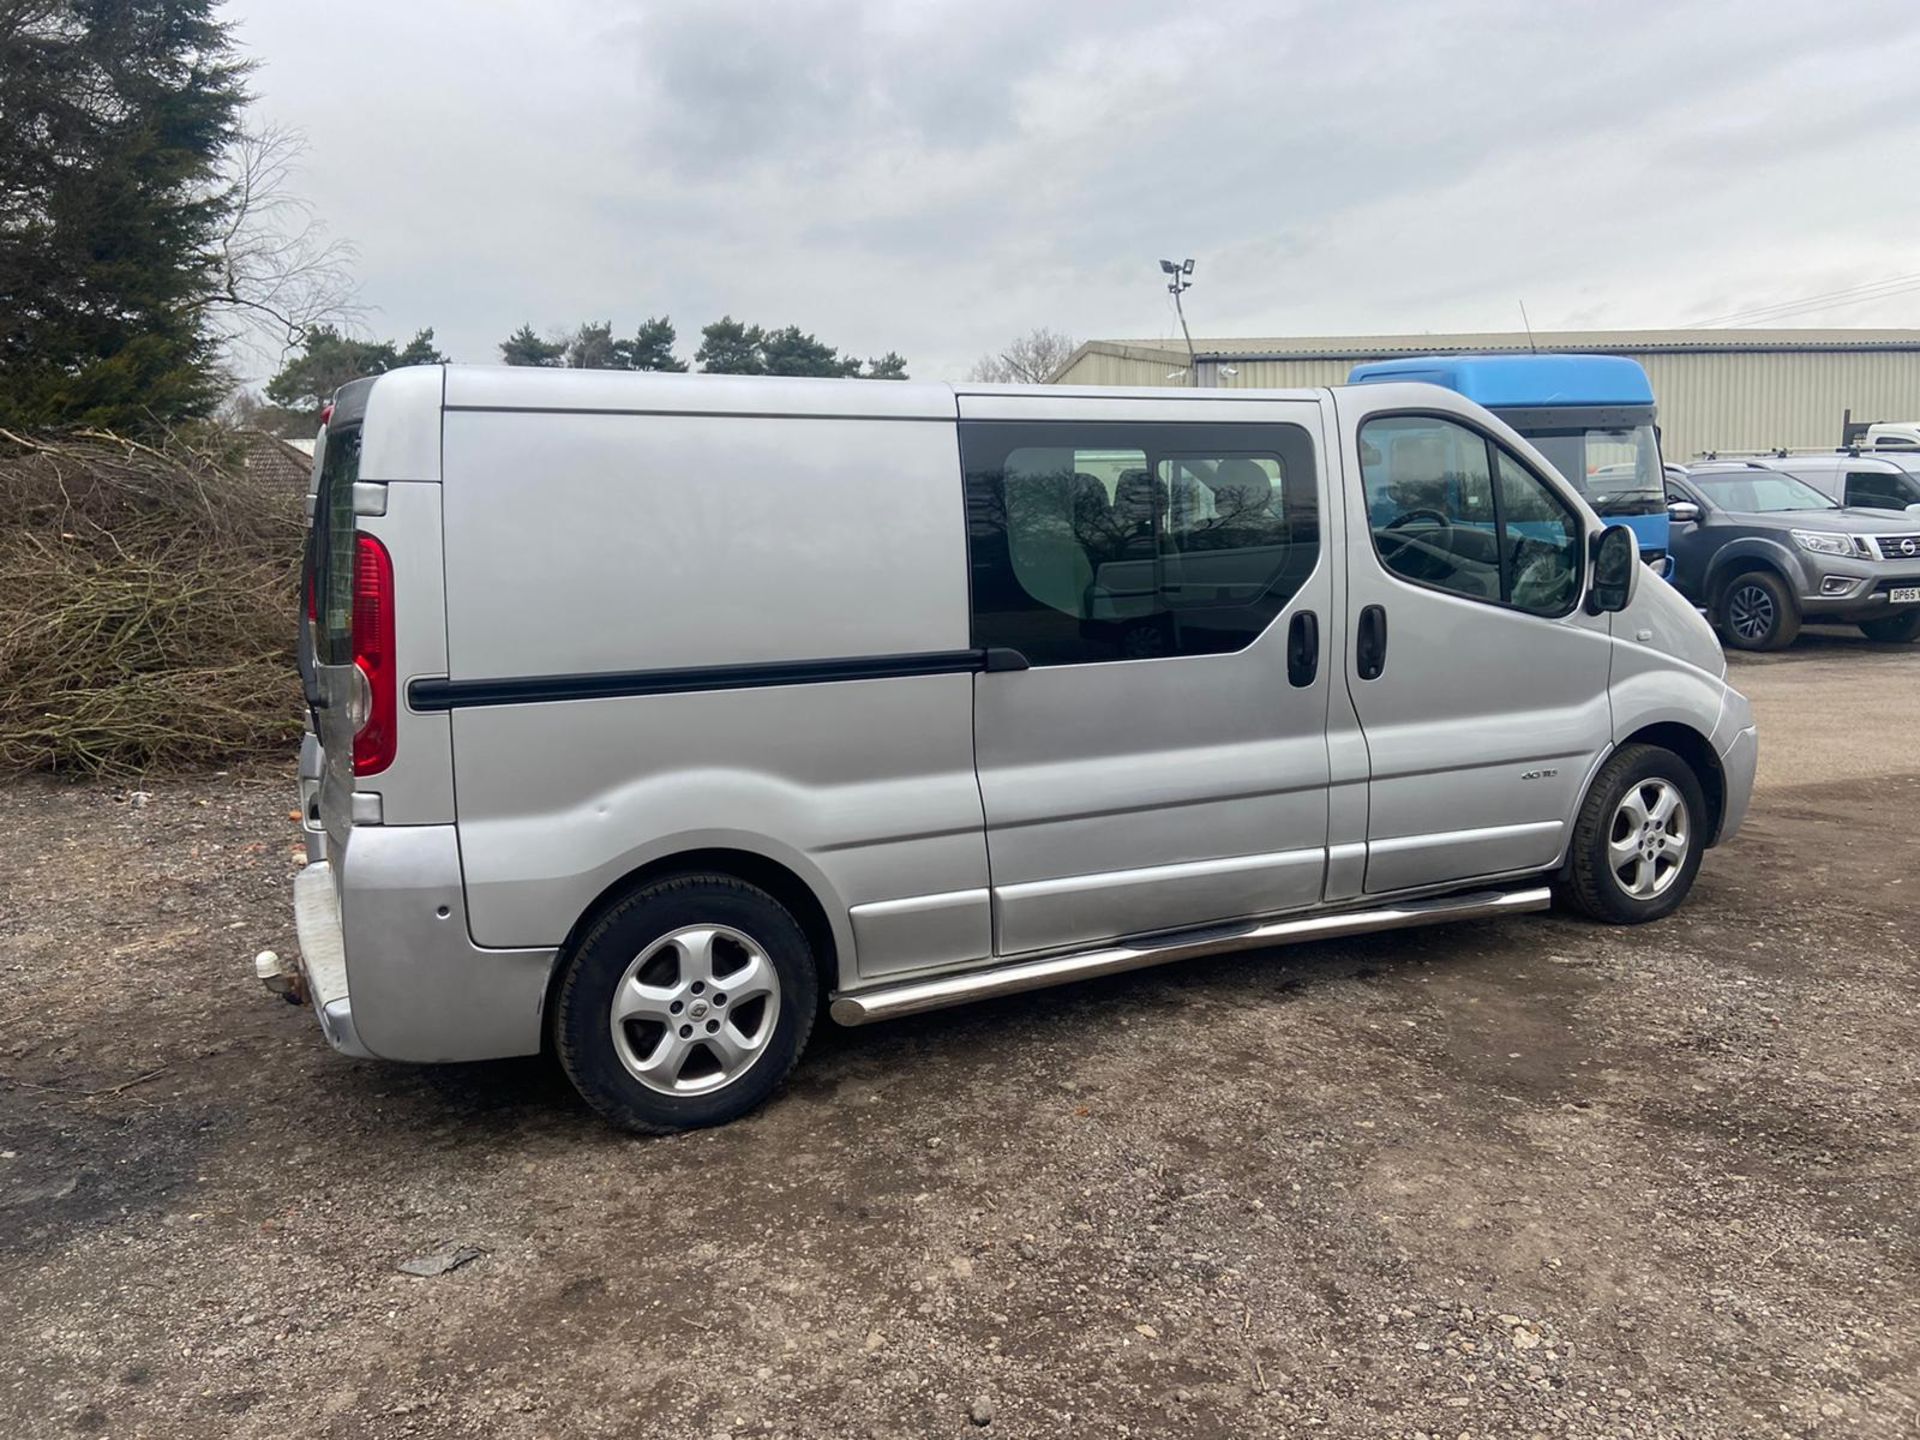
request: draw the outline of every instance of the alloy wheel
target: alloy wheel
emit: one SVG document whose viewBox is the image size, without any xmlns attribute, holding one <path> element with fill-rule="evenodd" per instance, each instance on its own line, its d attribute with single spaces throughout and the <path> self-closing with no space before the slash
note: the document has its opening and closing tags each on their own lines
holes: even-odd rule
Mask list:
<svg viewBox="0 0 1920 1440">
<path fill-rule="evenodd" d="M 1608 841 L 1608 867 L 1623 892 L 1636 899 L 1649 900 L 1664 894 L 1680 875 L 1689 853 L 1692 836 L 1689 812 L 1677 785 L 1657 777 L 1636 782 L 1620 800 L 1610 825 Z"/>
<path fill-rule="evenodd" d="M 1728 605 L 1728 623 L 1741 638 L 1750 641 L 1762 641 L 1773 629 L 1778 616 L 1773 597 L 1765 588 L 1756 584 L 1747 584 L 1736 589 L 1730 597 Z"/>
<path fill-rule="evenodd" d="M 739 1079 L 766 1051 L 779 1017 L 780 983 L 776 969 L 763 947 L 743 932 L 723 925 L 682 927 L 653 942 L 630 963 L 615 990 L 610 1019 L 615 1052 L 628 1073 L 650 1089 L 675 1096 L 707 1094 Z"/>
</svg>

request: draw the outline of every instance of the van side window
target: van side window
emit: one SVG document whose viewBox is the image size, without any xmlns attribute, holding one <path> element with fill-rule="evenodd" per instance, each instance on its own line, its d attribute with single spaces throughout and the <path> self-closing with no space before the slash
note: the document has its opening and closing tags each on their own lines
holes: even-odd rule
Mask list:
<svg viewBox="0 0 1920 1440">
<path fill-rule="evenodd" d="M 1369 522 L 1376 551 L 1386 568 L 1409 581 L 1473 599 L 1504 604 L 1549 617 L 1569 613 L 1579 592 L 1582 528 L 1576 514 L 1554 490 L 1490 439 L 1460 424 L 1432 416 L 1392 416 L 1369 421 L 1360 430 L 1360 451 Z"/>
<path fill-rule="evenodd" d="M 1543 617 L 1569 613 L 1579 596 L 1582 526 L 1560 497 L 1505 451 L 1493 445 L 1496 460 L 1499 524 L 1507 603 Z"/>
<path fill-rule="evenodd" d="M 1920 486 L 1916 486 L 1907 475 L 1888 472 L 1849 472 L 1846 477 L 1844 505 L 1868 508 L 1902 509 L 1920 499 Z"/>
<path fill-rule="evenodd" d="M 1314 450 L 1307 431 L 1292 425 L 967 422 L 960 427 L 966 477 L 975 646 L 1017 648 L 1036 666 L 1230 652 L 1247 647 L 1286 606 L 1318 562 L 1319 532 Z"/>
</svg>

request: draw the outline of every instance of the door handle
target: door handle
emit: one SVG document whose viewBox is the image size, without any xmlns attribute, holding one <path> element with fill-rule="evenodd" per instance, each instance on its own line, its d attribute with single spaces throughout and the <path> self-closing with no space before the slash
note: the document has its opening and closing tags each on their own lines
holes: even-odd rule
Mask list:
<svg viewBox="0 0 1920 1440">
<path fill-rule="evenodd" d="M 1316 613 L 1309 611 L 1300 611 L 1294 615 L 1289 628 L 1288 649 L 1288 675 L 1291 685 L 1297 688 L 1304 688 L 1312 685 L 1317 676 L 1319 653 L 1319 630 Z"/>
<path fill-rule="evenodd" d="M 1383 673 L 1387 650 L 1388 631 L 1386 614 L 1382 606 L 1375 604 L 1364 607 L 1360 614 L 1356 640 L 1356 663 L 1358 677 L 1363 680 L 1377 679 Z"/>
</svg>

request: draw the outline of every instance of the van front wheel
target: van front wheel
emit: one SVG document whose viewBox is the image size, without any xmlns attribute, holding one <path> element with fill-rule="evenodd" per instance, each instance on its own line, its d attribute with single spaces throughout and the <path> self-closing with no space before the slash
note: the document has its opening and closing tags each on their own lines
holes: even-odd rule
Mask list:
<svg viewBox="0 0 1920 1440">
<path fill-rule="evenodd" d="M 1703 790 L 1691 767 L 1679 755 L 1654 745 L 1632 744 L 1617 750 L 1594 780 L 1577 820 L 1561 889 L 1564 900 L 1588 917 L 1614 924 L 1635 924 L 1660 919 L 1679 907 L 1691 889 L 1701 862 L 1707 834 L 1708 814 Z"/>
<path fill-rule="evenodd" d="M 800 1057 L 818 1006 L 814 959 L 802 929 L 785 908 L 760 889 L 723 874 L 691 874 L 664 879 L 640 888 L 607 911 L 574 950 L 560 988 L 553 1020 L 557 1053 L 567 1076 L 595 1111 L 623 1129 L 657 1134 L 725 1123 L 753 1110 L 773 1094 Z"/>
</svg>

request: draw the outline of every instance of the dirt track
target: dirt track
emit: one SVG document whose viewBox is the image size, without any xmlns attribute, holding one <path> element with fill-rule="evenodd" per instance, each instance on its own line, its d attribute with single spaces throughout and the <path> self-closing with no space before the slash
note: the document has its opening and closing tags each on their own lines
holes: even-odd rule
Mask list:
<svg viewBox="0 0 1920 1440">
<path fill-rule="evenodd" d="M 1737 666 L 1761 718 L 1763 780 L 1746 833 L 1710 858 L 1691 905 L 1661 926 L 1614 932 L 1553 915 L 1206 962 L 851 1033 L 825 1025 L 786 1095 L 744 1124 L 675 1140 L 638 1142 L 604 1130 L 540 1061 L 419 1071 L 344 1060 L 326 1049 L 308 1014 L 267 1001 L 247 974 L 254 949 L 290 947 L 288 791 L 282 776 L 157 784 L 138 806 L 121 791 L 13 783 L 0 800 L 0 1434 L 154 1436 L 1060 1435 L 1889 1436 L 1920 1433 L 1920 969 L 1917 965 L 1920 653 L 1813 634 L 1787 655 Z M 433 1279 L 400 1275 L 397 1263 L 461 1244 L 485 1253 Z"/>
</svg>

